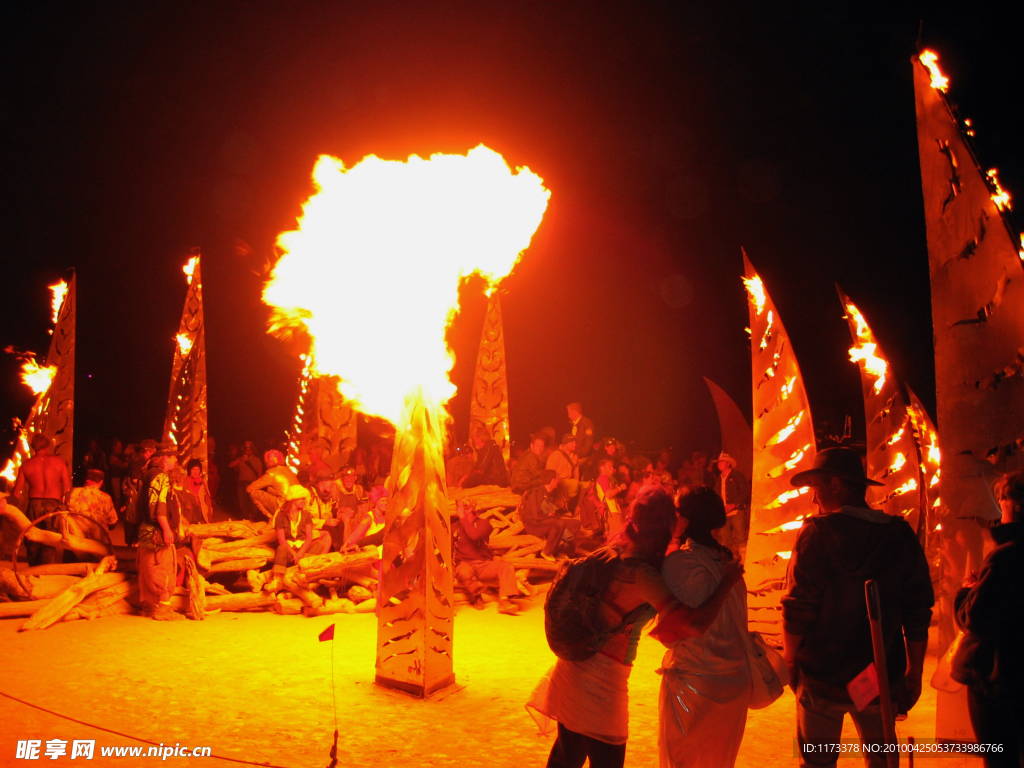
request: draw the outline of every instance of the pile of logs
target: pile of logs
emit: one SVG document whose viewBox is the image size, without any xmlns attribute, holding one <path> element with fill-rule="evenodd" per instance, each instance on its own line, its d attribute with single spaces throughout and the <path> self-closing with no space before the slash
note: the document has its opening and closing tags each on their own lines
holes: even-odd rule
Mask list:
<svg viewBox="0 0 1024 768">
<path fill-rule="evenodd" d="M 377 556 L 375 549 L 307 557 L 288 569 L 283 579 L 273 580 L 269 568 L 276 551 L 276 532 L 267 522 L 229 521 L 191 526 L 196 563 L 186 559 L 188 589 L 177 588 L 171 606 L 197 620 L 217 611 L 274 611 L 278 613 L 314 616 L 338 613 L 364 613 L 376 611 L 376 580 L 370 575 Z M 27 617 L 20 629 L 42 629 L 59 622 L 136 612 L 139 606 L 134 549 L 119 546 L 111 556 L 100 542 L 31 528 L 27 517 L 9 504 L 0 513 L 31 541 L 66 548 L 84 555 L 102 556 L 101 562 L 44 565 L 31 568 L 19 567 L 17 578 L 11 567 L 0 567 L 0 618 Z M 467 490 L 449 490 L 450 513 L 454 519 L 458 500 L 473 501 L 478 515 L 491 521 L 495 529 L 489 542 L 493 551 L 516 566 L 518 580 L 528 587 L 527 578 L 554 574 L 558 566 L 538 556 L 544 544 L 539 538 L 524 534 L 516 513 L 521 497 L 491 485 Z M 241 586 L 249 591 L 234 591 Z"/>
</svg>

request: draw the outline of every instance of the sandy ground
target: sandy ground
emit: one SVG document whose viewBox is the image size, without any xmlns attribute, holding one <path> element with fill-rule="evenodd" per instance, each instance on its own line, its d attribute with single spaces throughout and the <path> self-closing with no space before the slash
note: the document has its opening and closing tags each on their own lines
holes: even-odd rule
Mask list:
<svg viewBox="0 0 1024 768">
<path fill-rule="evenodd" d="M 457 688 L 425 703 L 373 684 L 376 623 L 372 614 L 313 618 L 265 613 L 212 615 L 202 622 L 159 623 L 133 615 L 64 623 L 43 631 L 18 633 L 19 619 L 0 621 L 0 645 L 5 651 L 0 691 L 67 716 L 157 743 L 212 747 L 212 755 L 285 767 L 326 766 L 333 729 L 330 642 L 320 643 L 317 635 L 332 622 L 338 623 L 333 652 L 340 738 L 339 766 L 543 766 L 552 741 L 540 734 L 522 704 L 553 659 L 544 639 L 542 605 L 537 601 L 521 616 L 498 615 L 494 603 L 481 612 L 462 606 L 456 620 L 455 655 Z M 30 764 L 14 758 L 18 739 L 96 739 L 96 765 L 152 764 L 155 758 L 100 758 L 99 747 L 141 743 L 66 720 L 0 696 L 0 766 Z M 629 766 L 657 766 L 656 737 L 660 644 L 645 637 L 631 679 Z M 794 700 L 789 691 L 770 708 L 751 712 L 737 765 L 764 768 L 793 765 Z M 935 692 L 927 687 L 922 700 L 899 730 L 901 736 L 933 737 Z M 166 763 L 180 766 L 229 764 L 217 759 L 169 757 Z M 981 760 L 942 758 L 935 768 L 981 766 Z M 65 756 L 46 764 L 79 764 Z M 930 657 L 926 680 L 935 662 Z"/>
</svg>

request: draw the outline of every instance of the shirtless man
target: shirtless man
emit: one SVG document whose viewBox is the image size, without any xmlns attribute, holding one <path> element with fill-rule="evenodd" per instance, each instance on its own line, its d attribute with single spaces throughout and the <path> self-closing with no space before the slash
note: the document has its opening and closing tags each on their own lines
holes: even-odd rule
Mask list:
<svg viewBox="0 0 1024 768">
<path fill-rule="evenodd" d="M 51 453 L 51 441 L 44 434 L 38 433 L 31 438 L 32 457 L 20 466 L 12 497 L 24 505 L 27 496 L 27 505 L 23 506 L 29 519 L 34 521 L 45 515 L 56 511 L 66 500 L 71 487 L 71 482 L 68 468 L 63 459 Z M 43 545 L 25 540 L 29 566 L 40 565 L 43 559 Z M 50 526 L 44 523 L 48 529 L 53 530 Z"/>
</svg>

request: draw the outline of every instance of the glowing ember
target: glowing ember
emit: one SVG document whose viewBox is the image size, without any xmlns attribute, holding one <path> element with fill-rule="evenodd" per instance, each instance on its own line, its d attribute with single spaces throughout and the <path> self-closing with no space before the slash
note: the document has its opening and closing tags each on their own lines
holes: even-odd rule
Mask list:
<svg viewBox="0 0 1024 768">
<path fill-rule="evenodd" d="M 28 386 L 36 396 L 44 394 L 49 388 L 56 373 L 56 366 L 40 366 L 30 352 L 23 360 L 21 374 L 22 382 Z"/>
<path fill-rule="evenodd" d="M 933 442 L 928 448 L 927 457 L 928 461 L 932 463 L 936 466 L 939 466 L 941 459 L 941 453 L 938 445 Z"/>
<path fill-rule="evenodd" d="M 455 391 L 447 375 L 454 361 L 445 341 L 445 331 L 458 308 L 458 285 L 463 278 L 478 272 L 491 286 L 507 275 L 529 243 L 545 212 L 550 194 L 540 178 L 524 167 L 514 175 L 500 155 L 481 145 L 465 155 L 433 155 L 428 161 L 412 155 L 406 162 L 386 161 L 370 155 L 348 170 L 339 159 L 321 155 L 312 173 L 318 191 L 305 203 L 297 230 L 280 234 L 277 244 L 283 253 L 264 289 L 263 300 L 273 308 L 270 331 L 284 337 L 300 326 L 308 332 L 316 374 L 340 376 L 340 393 L 364 413 L 384 417 L 398 426 L 407 398 L 422 397 L 432 404 L 445 404 Z M 338 286 L 363 286 L 346 292 L 341 301 Z M 369 323 L 376 329 L 372 334 L 355 332 Z M 387 339 L 387 349 L 381 349 L 379 339 Z"/>
<path fill-rule="evenodd" d="M 52 305 L 52 321 L 55 325 L 59 318 L 60 310 L 62 306 L 68 290 L 68 285 L 64 280 L 60 280 L 59 282 L 53 285 L 49 286 L 52 296 L 51 307 Z"/>
<path fill-rule="evenodd" d="M 187 357 L 193 345 L 193 340 L 186 334 L 180 333 L 175 335 L 182 359 L 183 358 Z"/>
<path fill-rule="evenodd" d="M 754 304 L 756 308 L 756 316 L 760 317 L 765 307 L 767 299 L 764 287 L 760 277 L 755 275 L 753 278 L 742 278 L 745 287 L 749 295 L 750 299 Z"/>
<path fill-rule="evenodd" d="M 17 479 L 17 470 L 13 459 L 9 459 L 4 468 L 0 473 L 0 477 L 7 479 L 11 483 L 15 483 Z"/>
<path fill-rule="evenodd" d="M 921 63 L 928 69 L 931 76 L 931 87 L 932 87 L 944 93 L 948 90 L 949 80 L 943 76 L 937 64 L 938 58 L 937 54 L 930 50 L 923 50 L 919 56 Z"/>
<path fill-rule="evenodd" d="M 195 267 L 199 260 L 199 256 L 197 255 L 191 257 L 183 267 L 183 271 L 186 276 L 188 285 L 191 285 L 192 280 Z"/>
<path fill-rule="evenodd" d="M 1011 197 L 1000 185 L 997 175 L 998 170 L 994 168 L 987 171 L 986 175 L 992 187 L 993 191 L 991 195 L 992 200 L 1000 211 L 1011 210 Z"/>
<path fill-rule="evenodd" d="M 929 483 L 929 487 L 935 487 L 940 481 L 940 477 L 938 469 L 931 479 Z"/>
<path fill-rule="evenodd" d="M 766 447 L 780 443 L 787 439 L 796 429 L 799 425 L 804 415 L 804 411 L 802 411 L 790 419 L 784 427 L 766 443 Z"/>
<path fill-rule="evenodd" d="M 912 478 L 894 490 L 889 496 L 892 497 L 898 496 L 917 489 L 919 484 L 915 478 Z"/>
<path fill-rule="evenodd" d="M 780 507 L 794 499 L 809 492 L 810 488 L 808 487 L 803 487 L 782 493 L 774 500 L 765 505 L 764 509 L 775 509 Z"/>
</svg>

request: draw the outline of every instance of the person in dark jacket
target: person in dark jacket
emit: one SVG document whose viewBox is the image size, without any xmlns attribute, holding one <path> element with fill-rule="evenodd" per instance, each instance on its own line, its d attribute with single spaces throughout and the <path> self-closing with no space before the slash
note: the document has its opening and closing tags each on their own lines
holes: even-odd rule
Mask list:
<svg viewBox="0 0 1024 768">
<path fill-rule="evenodd" d="M 531 440 L 529 448 L 520 455 L 513 468 L 511 482 L 511 489 L 513 493 L 522 494 L 531 488 L 539 486 L 540 482 L 540 477 L 545 468 L 545 458 L 546 446 L 544 436 L 537 434 Z"/>
<path fill-rule="evenodd" d="M 483 485 L 495 485 L 505 488 L 509 487 L 509 480 L 508 473 L 501 450 L 485 428 L 480 428 L 473 434 L 473 443 L 476 450 L 476 461 L 472 469 L 462 482 L 460 487 L 471 488 Z"/>
<path fill-rule="evenodd" d="M 559 484 L 559 478 L 555 470 L 545 469 L 541 477 L 542 484 L 527 491 L 522 500 L 519 513 L 526 534 L 539 537 L 547 540 L 540 556 L 554 562 L 561 547 L 567 556 L 571 557 L 575 555 L 576 538 L 581 526 L 580 520 L 558 516 L 553 496 Z"/>
<path fill-rule="evenodd" d="M 588 459 L 594 447 L 595 437 L 595 428 L 592 420 L 583 415 L 581 403 L 574 402 L 567 405 L 567 415 L 570 422 L 570 432 L 576 439 L 576 454 L 582 460 Z"/>
<path fill-rule="evenodd" d="M 997 545 L 984 560 L 979 574 L 968 578 L 956 598 L 956 618 L 966 635 L 953 661 L 951 677 L 968 686 L 968 701 L 970 717 L 979 744 L 1001 744 L 1002 752 L 983 753 L 986 768 L 1024 765 L 1024 471 L 1004 477 L 995 487 L 1001 510 L 1001 522 L 990 530 Z"/>
<path fill-rule="evenodd" d="M 469 593 L 472 605 L 479 610 L 485 606 L 481 595 L 485 585 L 498 587 L 499 596 L 498 613 L 514 615 L 520 611 L 519 606 L 510 599 L 521 595 L 513 565 L 499 557 L 495 557 L 488 544 L 488 540 L 494 528 L 490 521 L 477 516 L 472 501 L 456 501 L 456 507 L 459 523 L 453 526 L 453 560 L 455 564 L 455 576 L 460 585 Z"/>
<path fill-rule="evenodd" d="M 913 530 L 904 519 L 869 508 L 865 498 L 867 484 L 879 485 L 866 477 L 860 456 L 848 448 L 830 448 L 817 453 L 812 469 L 795 474 L 791 481 L 795 487 L 810 487 L 821 513 L 805 520 L 789 560 L 788 593 L 782 598 L 784 655 L 797 698 L 798 736 L 801 747 L 801 766 L 836 766 L 837 754 L 818 745 L 838 744 L 845 715 L 849 712 L 862 740 L 868 743 L 884 743 L 880 706 L 876 701 L 857 712 L 846 686 L 874 662 L 864 583 L 869 580 L 877 581 L 881 600 L 881 621 L 890 686 L 898 711 L 908 711 L 920 697 L 922 672 L 934 597 L 927 561 Z M 886 766 L 886 754 L 881 749 L 867 758 L 867 766 Z"/>
</svg>

